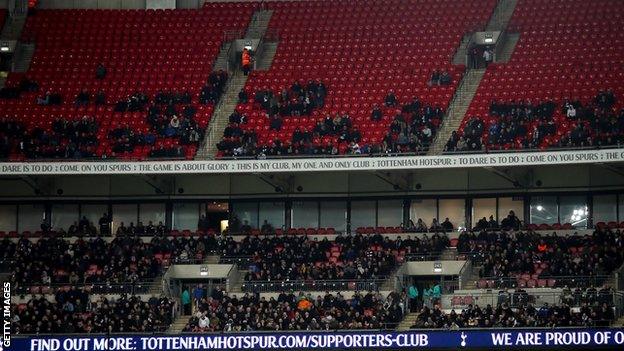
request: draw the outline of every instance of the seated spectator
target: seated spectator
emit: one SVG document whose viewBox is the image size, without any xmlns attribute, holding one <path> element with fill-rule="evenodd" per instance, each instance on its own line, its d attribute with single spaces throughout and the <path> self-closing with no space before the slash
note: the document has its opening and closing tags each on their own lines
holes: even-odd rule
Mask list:
<svg viewBox="0 0 624 351">
<path fill-rule="evenodd" d="M 444 222 L 441 223 L 441 226 L 444 231 L 448 232 L 453 231 L 454 227 L 452 223 L 450 221 L 448 217 L 446 217 Z"/>
<path fill-rule="evenodd" d="M 54 334 L 61 333 L 65 334 L 82 333 L 131 333 L 162 332 L 166 330 L 173 321 L 173 302 L 165 297 L 157 298 L 153 296 L 147 301 L 142 301 L 140 297 L 123 295 L 115 300 L 110 300 L 102 295 L 97 300 L 89 301 L 89 295 L 82 290 L 72 289 L 66 292 L 60 289 L 56 294 L 55 302 L 51 302 L 42 296 L 38 298 L 34 297 L 26 304 L 25 308 L 19 308 L 15 304 L 11 306 L 14 318 L 10 327 L 15 334 Z"/>
<path fill-rule="evenodd" d="M 451 84 L 452 83 L 452 79 L 450 75 L 447 71 L 443 71 L 440 76 L 439 81 L 439 85 L 443 85 L 447 86 Z"/>
<path fill-rule="evenodd" d="M 386 96 L 384 100 L 384 105 L 385 103 L 386 107 L 395 107 L 398 105 L 398 101 L 395 95 L 393 90 L 390 90 L 388 94 Z"/>
<path fill-rule="evenodd" d="M 514 211 L 510 210 L 506 218 L 501 221 L 501 227 L 504 229 L 510 229 L 517 230 L 520 228 L 521 222 L 516 216 Z"/>
<path fill-rule="evenodd" d="M 238 94 L 238 102 L 242 104 L 246 104 L 248 101 L 248 95 L 243 88 L 242 88 Z"/>
<path fill-rule="evenodd" d="M 184 332 L 213 332 L 289 330 L 369 329 L 389 328 L 398 324 L 403 316 L 400 298 L 396 293 L 392 293 L 385 299 L 378 293 L 369 292 L 365 294 L 356 291 L 350 299 L 346 299 L 341 293 L 326 293 L 322 296 L 315 296 L 301 292 L 296 295 L 292 293 L 282 293 L 276 298 L 265 299 L 258 296 L 246 294 L 240 298 L 234 295 L 228 296 L 208 297 L 201 302 L 196 314 L 183 329 Z"/>
<path fill-rule="evenodd" d="M 100 80 L 104 79 L 107 74 L 107 70 L 105 66 L 101 63 L 100 62 L 97 66 L 96 71 L 96 79 Z"/>
<path fill-rule="evenodd" d="M 77 94 L 75 101 L 76 106 L 83 106 L 88 105 L 90 101 L 90 97 L 89 93 L 84 90 L 83 90 Z"/>
<path fill-rule="evenodd" d="M 436 69 L 437 70 L 434 70 L 430 79 L 430 85 L 440 85 L 440 80 L 441 76 L 440 72 Z"/>
<path fill-rule="evenodd" d="M 373 107 L 372 113 L 371 116 L 371 120 L 376 121 L 380 121 L 382 118 L 383 117 L 382 112 L 378 105 L 376 103 Z"/>
<path fill-rule="evenodd" d="M 94 98 L 94 102 L 96 106 L 106 105 L 106 96 L 104 92 L 103 91 L 99 91 L 95 96 Z"/>
</svg>

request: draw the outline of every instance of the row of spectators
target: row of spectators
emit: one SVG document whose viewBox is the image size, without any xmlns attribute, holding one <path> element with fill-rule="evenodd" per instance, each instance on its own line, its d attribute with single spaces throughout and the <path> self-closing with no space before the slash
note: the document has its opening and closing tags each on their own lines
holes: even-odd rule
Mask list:
<svg viewBox="0 0 624 351">
<path fill-rule="evenodd" d="M 614 319 L 614 309 L 606 303 L 598 306 L 592 306 L 585 304 L 579 308 L 572 308 L 566 304 L 552 306 L 545 304 L 538 308 L 531 305 L 511 308 L 508 304 L 504 303 L 496 307 L 488 305 L 483 309 L 477 305 L 472 305 L 458 313 L 454 309 L 448 313 L 442 310 L 436 305 L 432 309 L 425 306 L 419 313 L 416 321 L 412 328 L 440 328 L 449 329 L 472 328 L 512 328 L 535 327 L 563 327 L 582 326 L 586 327 L 595 326 L 608 326 Z"/>
<path fill-rule="evenodd" d="M 540 235 L 530 232 L 518 232 L 512 233 L 483 231 L 478 234 L 471 232 L 462 233 L 459 237 L 457 246 L 458 252 L 468 253 L 483 263 L 479 273 L 481 277 L 498 277 L 503 278 L 537 274 L 540 278 L 582 276 L 597 276 L 609 274 L 624 262 L 624 235 L 618 230 L 598 229 L 591 235 L 558 236 L 555 232 L 551 235 Z"/>
<path fill-rule="evenodd" d="M 57 291 L 54 301 L 47 300 L 44 296 L 34 297 L 25 304 L 19 305 L 15 304 L 11 305 L 12 312 L 11 327 L 11 332 L 15 334 L 37 334 L 60 333 L 64 334 L 81 333 L 128 333 L 161 332 L 166 330 L 173 320 L 173 302 L 165 297 L 158 298 L 154 296 L 143 302 L 140 297 L 123 295 L 117 299 L 111 299 L 101 296 L 95 301 L 90 301 L 88 294 L 81 290 L 72 288 L 68 291 Z"/>
<path fill-rule="evenodd" d="M 135 121 L 126 121 L 116 122 L 106 137 L 111 141 L 111 154 L 100 155 L 104 157 L 114 157 L 126 153 L 132 153 L 136 147 L 149 146 L 150 157 L 185 157 L 185 146 L 198 144 L 203 137 L 203 131 L 194 118 L 197 110 L 192 103 L 192 94 L 188 92 L 169 92 L 163 91 L 156 93 L 153 99 L 144 93 L 139 91 L 114 103 L 114 112 L 147 112 L 147 118 L 150 128 L 134 128 Z M 5 116 L 0 124 L 0 158 L 6 158 L 13 153 L 18 153 L 30 158 L 89 158 L 100 156 L 97 152 L 99 126 L 94 117 L 86 116 L 80 120 L 69 120 L 57 117 L 52 128 L 37 127 L 27 130 L 24 125 L 18 121 L 8 120 Z M 199 102 L 203 104 L 216 103 L 222 94 L 229 75 L 223 71 L 211 73 L 200 93 Z M 103 92 L 90 92 L 82 89 L 74 98 L 74 104 L 78 107 L 86 106 L 92 103 L 99 105 L 107 105 L 107 99 Z M 23 92 L 36 92 L 39 88 L 36 82 L 24 78 L 17 87 L 3 88 L 0 92 L 0 98 L 18 98 Z M 36 99 L 39 105 L 59 105 L 63 103 L 63 96 L 50 90 Z M 156 144 L 159 138 L 175 139 L 174 145 L 164 144 Z M 105 68 L 98 67 L 97 72 L 105 72 Z M 103 79 L 106 74 L 95 74 Z"/>
<path fill-rule="evenodd" d="M 98 124 L 93 117 L 86 116 L 77 120 L 70 120 L 58 118 L 52 122 L 51 128 L 45 129 L 37 127 L 28 131 L 22 123 L 3 118 L 0 122 L 0 157 L 5 158 L 13 152 L 19 152 L 32 159 L 43 158 L 78 158 L 95 156 L 97 142 Z"/>
<path fill-rule="evenodd" d="M 276 298 L 267 299 L 258 295 L 246 294 L 242 297 L 228 296 L 216 290 L 210 297 L 200 299 L 193 316 L 183 330 L 185 332 L 256 331 L 295 330 L 375 329 L 393 328 L 403 319 L 403 303 L 395 292 L 384 298 L 378 293 L 371 292 L 365 293 L 355 292 L 351 298 L 346 298 L 340 293 L 327 293 L 315 297 L 309 294 L 282 293 Z"/>
<path fill-rule="evenodd" d="M 599 92 L 592 101 L 583 103 L 578 100 L 566 100 L 559 106 L 554 102 L 550 100 L 537 103 L 529 100 L 502 102 L 494 99 L 489 106 L 489 120 L 476 116 L 469 119 L 461 133 L 453 132 L 445 147 L 445 151 L 476 151 L 501 149 L 507 145 L 514 148 L 533 149 L 543 146 L 546 138 L 554 138 L 558 133 L 562 136 L 554 141 L 549 141 L 547 146 L 568 147 L 594 147 L 612 145 L 618 145 L 624 143 L 624 108 L 617 113 L 614 108 L 617 99 L 611 90 Z M 566 118 L 565 122 L 555 120 L 554 115 L 558 107 Z"/>
<path fill-rule="evenodd" d="M 117 237 L 109 243 L 98 237 L 87 241 L 79 239 L 71 243 L 60 238 L 50 237 L 45 237 L 35 241 L 22 238 L 15 243 L 6 238 L 2 242 L 0 249 L 0 257 L 3 261 L 8 262 L 12 281 L 16 287 L 22 285 L 80 284 L 87 283 L 106 283 L 110 284 L 143 281 L 154 278 L 160 273 L 161 264 L 155 257 L 156 253 L 162 252 L 160 247 L 149 243 L 145 243 L 138 238 L 124 237 Z M 166 252 L 176 253 L 174 247 L 169 247 Z"/>
<path fill-rule="evenodd" d="M 442 108 L 438 106 L 434 106 L 421 102 L 418 97 L 414 97 L 411 101 L 401 104 L 392 89 L 385 98 L 384 103 L 386 107 L 392 107 L 400 109 L 400 113 L 396 113 L 389 127 L 389 131 L 384 137 L 382 143 L 382 153 L 388 153 L 421 152 L 426 151 L 436 135 L 437 129 L 441 122 L 444 112 Z M 378 121 L 382 119 L 382 111 L 376 104 L 372 110 L 371 120 Z"/>
<path fill-rule="evenodd" d="M 402 249 L 409 251 L 414 244 L 411 240 L 408 247 L 404 242 L 398 248 L 395 242 L 378 235 L 370 236 L 355 235 L 351 236 L 339 236 L 334 243 L 326 239 L 320 240 L 311 240 L 305 236 L 260 237 L 248 236 L 238 243 L 230 237 L 226 238 L 222 248 L 223 256 L 252 256 L 252 262 L 245 277 L 246 281 L 287 280 L 296 280 L 367 279 L 382 278 L 391 273 L 397 263 L 396 250 Z"/>
</svg>

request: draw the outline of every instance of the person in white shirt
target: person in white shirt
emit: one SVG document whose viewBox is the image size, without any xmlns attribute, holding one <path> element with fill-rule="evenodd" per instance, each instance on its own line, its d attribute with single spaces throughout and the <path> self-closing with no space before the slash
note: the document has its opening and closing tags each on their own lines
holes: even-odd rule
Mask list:
<svg viewBox="0 0 624 351">
<path fill-rule="evenodd" d="M 567 109 L 566 116 L 571 119 L 577 118 L 576 117 L 576 110 L 572 104 L 567 104 Z"/>
<path fill-rule="evenodd" d="M 425 126 L 422 130 L 423 135 L 427 137 L 428 138 L 430 138 L 432 134 L 432 133 L 431 129 L 427 126 L 425 124 Z"/>
<path fill-rule="evenodd" d="M 488 48 L 484 50 L 483 55 L 483 56 L 485 63 L 486 69 L 491 62 L 492 62 L 493 58 L 493 52 Z"/>
<path fill-rule="evenodd" d="M 201 318 L 199 318 L 199 324 L 198 322 L 199 327 L 203 329 L 208 327 L 210 323 L 209 318 L 208 319 L 207 315 L 203 314 Z"/>
</svg>

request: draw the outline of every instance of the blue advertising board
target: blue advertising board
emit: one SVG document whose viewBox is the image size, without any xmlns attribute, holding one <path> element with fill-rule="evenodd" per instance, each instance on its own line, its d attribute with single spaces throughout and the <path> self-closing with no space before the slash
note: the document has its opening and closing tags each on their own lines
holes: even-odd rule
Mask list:
<svg viewBox="0 0 624 351">
<path fill-rule="evenodd" d="M 523 348 L 532 349 L 567 348 L 603 348 L 624 349 L 624 329 L 610 328 L 597 329 L 579 328 L 567 328 L 563 329 L 497 329 L 481 330 L 384 332 L 378 331 L 322 332 L 295 332 L 203 334 L 161 335 L 70 336 L 12 337 L 8 344 L 5 339 L 0 351 L 186 351 L 211 350 L 316 350 L 339 349 L 343 350 L 372 349 L 484 349 Z"/>
</svg>

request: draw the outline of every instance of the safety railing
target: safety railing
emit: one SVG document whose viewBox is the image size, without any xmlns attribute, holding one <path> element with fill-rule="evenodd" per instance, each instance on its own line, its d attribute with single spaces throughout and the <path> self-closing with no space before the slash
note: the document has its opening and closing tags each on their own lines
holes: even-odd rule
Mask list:
<svg viewBox="0 0 624 351">
<path fill-rule="evenodd" d="M 221 256 L 219 260 L 219 263 L 226 264 L 234 264 L 245 268 L 253 262 L 253 256 Z"/>
<path fill-rule="evenodd" d="M 73 288 L 87 291 L 92 294 L 146 294 L 157 288 L 160 292 L 162 287 L 160 281 L 156 282 L 152 281 L 145 281 L 143 282 L 109 283 L 104 283 L 70 284 L 32 285 L 17 285 L 13 287 L 11 293 L 14 295 L 41 294 L 53 294 L 60 290 L 67 290 Z"/>
<path fill-rule="evenodd" d="M 496 291 L 483 291 L 479 292 L 469 291 L 465 293 L 459 292 L 442 298 L 442 304 L 444 308 L 452 308 L 473 305 L 478 305 L 482 307 L 488 305 L 497 306 L 503 304 L 509 305 L 511 307 L 521 307 L 529 305 L 533 305 L 537 308 L 546 304 L 551 306 L 565 304 L 571 307 L 579 307 L 584 305 L 597 306 L 604 304 L 615 307 L 622 306 L 622 300 L 616 300 L 623 298 L 622 292 L 617 293 L 612 290 L 595 290 L 591 293 L 587 290 L 574 291 L 576 290 L 563 291 L 559 289 L 555 290 L 542 290 L 536 291 L 514 290 L 503 289 Z"/>
<path fill-rule="evenodd" d="M 540 275 L 537 279 L 530 278 L 526 279 L 519 276 L 515 277 L 484 277 L 479 280 L 477 284 L 477 288 L 488 288 L 492 289 L 503 288 L 514 288 L 559 287 L 599 287 L 610 281 L 611 276 L 607 275 L 583 276 L 544 276 Z"/>
<path fill-rule="evenodd" d="M 442 254 L 442 252 L 431 252 L 427 253 L 413 253 L 407 254 L 403 257 L 405 257 L 405 261 L 430 261 L 439 260 Z"/>
<path fill-rule="evenodd" d="M 344 291 L 348 290 L 355 291 L 378 291 L 386 280 L 385 278 L 378 278 L 367 280 L 358 279 L 342 280 L 303 280 L 281 281 L 247 281 L 243 283 L 241 287 L 244 292 L 252 292 L 256 293 L 263 292 L 276 292 L 299 291 Z"/>
</svg>

